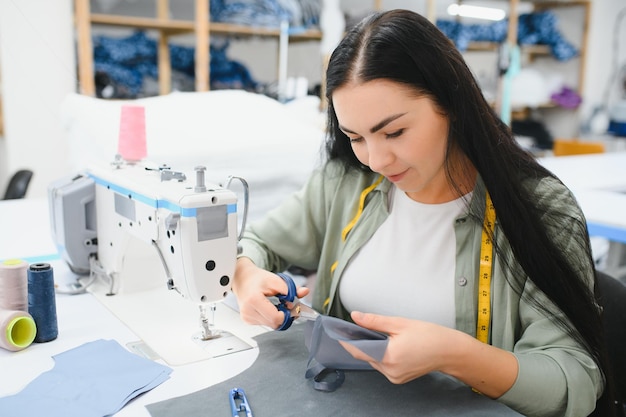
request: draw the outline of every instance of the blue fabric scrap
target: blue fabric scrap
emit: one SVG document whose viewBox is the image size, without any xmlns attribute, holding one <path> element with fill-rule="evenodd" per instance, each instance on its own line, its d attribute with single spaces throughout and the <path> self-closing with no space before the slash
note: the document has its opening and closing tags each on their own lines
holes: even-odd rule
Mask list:
<svg viewBox="0 0 626 417">
<path fill-rule="evenodd" d="M 122 38 L 116 38 L 104 36 L 93 36 L 94 52 L 94 67 L 96 73 L 106 74 L 114 84 L 124 90 L 126 98 L 134 98 L 140 96 L 144 86 L 144 78 L 158 78 L 157 55 L 157 45 L 156 40 L 150 38 L 141 30 L 128 37 Z M 258 83 L 243 64 L 229 59 L 225 53 L 229 42 L 213 42 L 210 46 L 210 61 L 211 89 L 230 88 L 236 88 L 254 91 L 258 88 Z M 169 44 L 171 69 L 191 79 L 195 78 L 195 48 Z"/>
<path fill-rule="evenodd" d="M 94 67 L 98 79 L 115 87 L 115 98 L 137 98 L 143 95 L 145 78 L 158 79 L 157 54 L 157 43 L 142 32 L 137 32 L 130 36 L 120 39 L 103 36 L 93 36 L 94 54 Z M 289 34 L 297 34 L 309 28 L 318 26 L 321 12 L 321 2 L 317 0 L 210 0 L 211 21 L 258 27 L 278 28 L 283 20 L 289 22 Z M 254 80 L 249 71 L 242 63 L 229 59 L 226 55 L 227 41 L 219 43 L 212 41 L 210 48 L 210 89 L 241 89 L 257 92 L 262 86 Z M 195 48 L 173 45 L 169 45 L 172 70 L 183 77 L 191 86 L 195 77 Z"/>
<path fill-rule="evenodd" d="M 520 45 L 547 45 L 550 49 L 551 53 L 557 60 L 566 61 L 578 55 L 578 50 L 562 36 L 558 28 L 558 20 L 556 15 L 550 11 L 520 14 L 518 24 L 518 35 L 517 40 Z M 437 27 L 448 37 L 452 40 L 460 51 L 466 51 L 471 41 L 483 41 L 501 43 L 506 39 L 508 28 L 508 19 L 486 24 L 467 24 L 441 19 L 436 22 Z"/>
<path fill-rule="evenodd" d="M 508 25 L 508 21 L 504 20 L 498 21 L 491 24 L 464 24 L 459 22 L 440 19 L 436 21 L 437 27 L 449 38 L 454 42 L 456 46 L 460 51 L 464 51 L 468 49 L 470 42 L 475 41 L 483 41 L 499 43 L 504 41 L 507 35 Z"/>
<path fill-rule="evenodd" d="M 529 44 L 537 44 L 549 46 L 552 54 L 555 58 L 561 61 L 566 61 L 578 55 L 578 49 L 565 39 L 558 29 L 558 20 L 556 15 L 552 12 L 547 11 L 537 13 L 523 14 L 519 16 L 518 31 L 518 41 L 520 45 Z"/>
<path fill-rule="evenodd" d="M 321 13 L 321 2 L 317 0 L 210 0 L 211 21 L 251 26 L 278 28 L 282 21 L 287 21 L 290 27 L 301 28 L 308 28 L 319 25 L 319 17 Z"/>
<path fill-rule="evenodd" d="M 55 366 L 49 371 L 45 372 L 36 378 L 17 394 L 0 398 L 0 415 L 7 417 L 28 417 L 37 416 L 58 417 L 102 417 L 114 414 L 135 397 L 156 387 L 168 379 L 172 369 L 132 353 L 113 340 L 96 340 L 54 356 Z"/>
</svg>

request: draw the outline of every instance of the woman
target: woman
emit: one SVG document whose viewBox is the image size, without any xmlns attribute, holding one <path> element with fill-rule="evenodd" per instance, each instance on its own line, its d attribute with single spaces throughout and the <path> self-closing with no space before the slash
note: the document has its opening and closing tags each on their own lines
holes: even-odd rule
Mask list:
<svg viewBox="0 0 626 417">
<path fill-rule="evenodd" d="M 284 317 L 265 297 L 285 292 L 285 283 L 269 271 L 280 271 L 292 265 L 318 271 L 312 298 L 315 309 L 391 335 L 385 357 L 379 363 L 352 346 L 344 346 L 354 357 L 367 361 L 394 383 L 403 383 L 433 371 L 444 372 L 527 416 L 585 416 L 593 412 L 606 384 L 600 314 L 594 295 L 594 270 L 585 219 L 569 190 L 516 144 L 511 132 L 490 108 L 458 50 L 436 27 L 414 12 L 396 10 L 368 17 L 348 33 L 331 56 L 327 72 L 328 125 L 327 162 L 311 178 L 302 190 L 247 230 L 233 285 L 245 322 L 279 327 Z M 603 395 L 595 413 L 611 415 L 608 395 Z M 298 297 L 307 296 L 308 288 L 298 288 Z"/>
</svg>

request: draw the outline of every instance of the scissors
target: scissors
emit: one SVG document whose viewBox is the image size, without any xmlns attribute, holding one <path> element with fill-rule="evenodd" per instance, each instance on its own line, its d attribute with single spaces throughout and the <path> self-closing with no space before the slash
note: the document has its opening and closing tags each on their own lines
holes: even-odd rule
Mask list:
<svg viewBox="0 0 626 417">
<path fill-rule="evenodd" d="M 288 291 L 286 295 L 282 294 L 277 295 L 279 302 L 276 306 L 278 310 L 282 311 L 285 317 L 281 326 L 277 330 L 281 331 L 286 330 L 289 328 L 295 319 L 301 318 L 314 321 L 320 314 L 310 307 L 302 303 L 296 296 L 296 285 L 292 278 L 285 274 L 281 273 L 277 273 L 278 276 L 284 280 L 288 287 Z"/>
</svg>

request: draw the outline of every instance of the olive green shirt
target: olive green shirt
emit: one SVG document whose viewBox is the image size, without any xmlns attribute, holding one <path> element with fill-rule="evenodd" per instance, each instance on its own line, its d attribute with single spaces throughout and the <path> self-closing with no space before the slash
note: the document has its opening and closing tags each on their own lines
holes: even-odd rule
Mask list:
<svg viewBox="0 0 626 417">
<path fill-rule="evenodd" d="M 385 179 L 376 184 L 378 174 L 343 170 L 337 163 L 331 162 L 315 172 L 303 188 L 247 229 L 241 242 L 243 250 L 241 256 L 248 257 L 258 266 L 271 271 L 281 271 L 292 265 L 318 271 L 313 296 L 313 307 L 327 314 L 350 319 L 339 299 L 339 281 L 348 262 L 388 216 L 390 182 Z M 495 236 L 501 255 L 494 258 L 491 288 L 492 319 L 489 337 L 489 344 L 515 353 L 519 365 L 519 372 L 514 385 L 498 399 L 520 413 L 531 416 L 586 416 L 592 412 L 604 386 L 601 372 L 588 352 L 544 314 L 531 306 L 526 300 L 535 299 L 548 306 L 553 304 L 528 280 L 514 258 L 505 237 L 496 220 Z M 456 284 L 455 289 L 456 329 L 476 336 L 478 276 L 483 214 L 485 209 L 485 187 L 479 177 L 467 210 L 455 220 L 456 250 Z M 569 190 L 551 177 L 528 183 L 535 191 L 537 205 L 546 213 L 565 210 L 569 215 L 558 228 L 548 231 L 560 247 L 569 252 L 580 246 L 571 243 L 585 235 L 587 230 L 573 230 L 571 218 L 585 219 Z M 588 272 L 590 287 L 593 281 L 593 269 L 584 253 L 569 253 L 577 268 Z M 506 278 L 511 273 L 520 274 L 516 279 L 523 284 L 522 294 L 511 287 Z M 362 198 L 363 210 L 359 212 L 359 203 Z M 504 268 L 505 262 L 514 268 Z M 386 285 L 381 278 L 381 290 Z M 371 191 L 362 192 L 370 186 Z"/>
</svg>

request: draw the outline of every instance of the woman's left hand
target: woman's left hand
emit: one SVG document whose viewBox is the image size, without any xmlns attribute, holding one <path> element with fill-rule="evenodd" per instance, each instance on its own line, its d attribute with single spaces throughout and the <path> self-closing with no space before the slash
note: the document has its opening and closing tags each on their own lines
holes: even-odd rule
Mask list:
<svg viewBox="0 0 626 417">
<path fill-rule="evenodd" d="M 497 398 L 507 391 L 513 384 L 519 371 L 517 359 L 511 352 L 480 342 L 472 336 L 458 330 L 423 321 L 357 312 L 353 312 L 351 316 L 355 323 L 365 328 L 388 334 L 389 339 L 386 351 L 381 361 L 377 361 L 347 342 L 340 342 L 349 353 L 356 358 L 367 362 L 391 381 L 398 384 L 407 382 L 434 371 L 440 371 L 456 378 L 491 398 Z"/>
<path fill-rule="evenodd" d="M 357 312 L 353 312 L 351 316 L 355 323 L 365 328 L 381 332 L 389 335 L 389 342 L 383 359 L 378 362 L 349 343 L 341 342 L 342 346 L 353 356 L 357 359 L 365 361 L 388 378 L 393 383 L 404 383 L 433 371 L 442 370 L 445 366 L 446 358 L 451 354 L 450 349 L 454 347 L 455 339 L 466 335 L 455 330 L 431 323 L 422 321 Z"/>
</svg>

